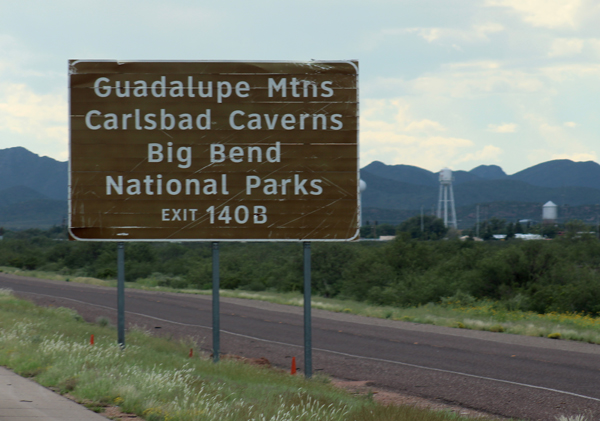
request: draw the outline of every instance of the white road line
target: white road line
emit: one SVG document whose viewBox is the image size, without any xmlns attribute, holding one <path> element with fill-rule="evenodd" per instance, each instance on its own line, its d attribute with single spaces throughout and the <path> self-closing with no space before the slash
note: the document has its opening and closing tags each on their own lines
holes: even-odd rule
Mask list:
<svg viewBox="0 0 600 421">
<path fill-rule="evenodd" d="M 317 351 L 332 354 L 361 359 L 416 368 L 426 370 L 440 372 L 496 382 L 520 386 L 535 389 L 548 391 L 600 402 L 600 399 L 592 397 L 561 390 L 511 381 L 476 375 L 454 371 L 423 366 L 409 363 L 351 354 L 336 351 L 313 347 L 313 351 Z M 304 348 L 304 346 L 275 341 L 227 331 L 221 329 L 220 332 L 234 336 L 275 344 L 300 348 Z M 212 330 L 211 326 L 183 323 L 160 318 L 145 314 L 126 311 L 126 313 L 178 325 L 208 329 Z M 30 294 L 68 300 L 87 305 L 90 305 L 115 311 L 115 308 L 86 302 L 74 299 L 44 294 L 26 292 L 25 294 Z"/>
</svg>

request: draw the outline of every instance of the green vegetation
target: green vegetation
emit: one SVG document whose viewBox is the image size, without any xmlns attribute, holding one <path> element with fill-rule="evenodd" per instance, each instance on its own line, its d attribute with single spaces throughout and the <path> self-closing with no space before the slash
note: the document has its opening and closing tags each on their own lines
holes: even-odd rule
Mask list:
<svg viewBox="0 0 600 421">
<path fill-rule="evenodd" d="M 418 220 L 406 225 L 408 230 L 391 242 L 314 243 L 312 249 L 313 307 L 368 316 L 448 326 L 600 343 L 600 242 L 580 223 L 567 224 L 562 236 L 551 241 L 525 241 L 519 240 L 482 242 L 453 240 L 421 241 L 409 237 Z M 51 230 L 7 231 L 0 243 L 0 265 L 5 272 L 38 271 L 42 277 L 98 284 L 113 285 L 116 272 L 116 245 L 111 243 L 89 243 L 64 241 L 66 233 L 58 227 Z M 302 253 L 300 243 L 221 243 L 221 277 L 222 295 L 257 299 L 302 306 Z M 129 288 L 176 290 L 192 293 L 208 293 L 211 288 L 211 244 L 201 243 L 126 243 L 126 278 Z M 491 220 L 490 225 L 502 225 Z"/>
<path fill-rule="evenodd" d="M 312 249 L 312 286 L 315 296 L 363 302 L 372 305 L 406 308 L 445 302 L 459 294 L 469 302 L 493 302 L 496 308 L 543 314 L 550 313 L 578 313 L 597 316 L 600 312 L 600 242 L 581 227 L 576 225 L 562 236 L 551 241 L 522 241 L 482 242 L 453 240 L 433 241 L 417 241 L 407 232 L 388 242 L 328 243 L 314 243 Z M 114 280 L 116 273 L 116 243 L 64 241 L 64 233 L 59 227 L 46 231 L 33 230 L 18 232 L 7 231 L 0 243 L 0 266 L 8 266 L 26 270 L 39 270 L 56 273 L 69 277 L 89 277 Z M 294 243 L 221 243 L 221 288 L 229 290 L 287 292 L 302 292 L 302 245 Z M 211 288 L 211 249 L 208 243 L 126 243 L 126 280 L 140 285 L 202 290 Z"/>
<path fill-rule="evenodd" d="M 378 318 L 469 329 L 571 340 L 600 344 L 600 318 L 588 314 L 576 313 L 560 313 L 552 312 L 544 314 L 507 309 L 504 303 L 487 300 L 475 300 L 471 297 L 460 292 L 454 296 L 445 298 L 439 303 L 432 303 L 411 307 L 384 306 L 336 298 L 312 297 L 312 308 L 342 313 L 346 313 Z M 221 290 L 220 296 L 265 301 L 284 305 L 303 306 L 303 295 L 299 292 L 249 291 L 239 290 Z M 0 272 L 40 278 L 89 284 L 100 286 L 115 287 L 116 281 L 85 277 L 71 277 L 50 272 L 32 271 L 0 266 Z M 126 283 L 127 288 L 196 294 L 212 294 L 211 290 L 184 289 L 156 286 L 158 279 L 148 278 L 142 282 Z"/>
<path fill-rule="evenodd" d="M 407 232 L 412 239 L 427 240 L 438 240 L 444 238 L 448 231 L 448 229 L 444 224 L 443 220 L 430 215 L 424 215 L 420 216 L 416 216 L 408 219 L 398 226 L 398 232 Z"/>
<path fill-rule="evenodd" d="M 124 412 L 134 413 L 150 421 L 259 420 L 390 420 L 421 421 L 466 420 L 451 412 L 433 412 L 407 407 L 382 406 L 374 403 L 370 396 L 355 396 L 333 387 L 322 377 L 310 380 L 271 369 L 257 367 L 229 360 L 214 364 L 205 356 L 188 358 L 188 350 L 196 345 L 194 340 L 176 341 L 153 337 L 139 330 L 129 332 L 127 348 L 121 349 L 116 343 L 116 332 L 101 321 L 94 325 L 85 323 L 77 313 L 65 308 L 43 308 L 15 298 L 5 291 L 0 291 L 0 364 L 13 370 L 61 393 L 68 393 L 92 408 L 100 409 L 109 405 L 119 406 Z M 90 334 L 95 335 L 95 345 L 90 345 Z"/>
</svg>

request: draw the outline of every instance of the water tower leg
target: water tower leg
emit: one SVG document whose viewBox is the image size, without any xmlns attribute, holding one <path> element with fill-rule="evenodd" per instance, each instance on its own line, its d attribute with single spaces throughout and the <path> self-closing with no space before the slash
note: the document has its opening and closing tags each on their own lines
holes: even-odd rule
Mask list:
<svg viewBox="0 0 600 421">
<path fill-rule="evenodd" d="M 449 186 L 450 192 L 450 197 L 451 215 L 451 219 L 450 223 L 453 227 L 453 228 L 457 229 L 457 221 L 454 198 L 452 185 Z"/>
</svg>

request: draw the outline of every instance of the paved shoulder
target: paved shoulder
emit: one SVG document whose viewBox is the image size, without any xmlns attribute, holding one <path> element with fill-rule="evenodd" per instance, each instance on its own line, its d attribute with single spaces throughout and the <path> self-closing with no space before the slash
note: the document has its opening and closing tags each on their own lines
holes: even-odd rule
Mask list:
<svg viewBox="0 0 600 421">
<path fill-rule="evenodd" d="M 106 421 L 107 419 L 64 397 L 30 380 L 20 377 L 6 368 L 0 367 L 0 421 Z"/>
</svg>

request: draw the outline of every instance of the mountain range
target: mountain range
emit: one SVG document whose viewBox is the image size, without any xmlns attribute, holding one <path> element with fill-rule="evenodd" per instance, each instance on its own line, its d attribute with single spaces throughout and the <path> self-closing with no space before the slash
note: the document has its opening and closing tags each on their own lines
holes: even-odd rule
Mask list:
<svg viewBox="0 0 600 421">
<path fill-rule="evenodd" d="M 67 215 L 68 179 L 68 163 L 58 161 L 48 157 L 41 157 L 22 147 L 16 147 L 0 150 L 0 226 L 13 229 L 36 228 L 44 228 L 62 224 L 66 221 Z"/>
<path fill-rule="evenodd" d="M 594 162 L 575 162 L 568 160 L 553 160 L 536 165 L 508 176 L 501 167 L 494 165 L 481 165 L 469 171 L 453 171 L 453 188 L 460 228 L 469 228 L 475 223 L 477 206 L 482 220 L 495 217 L 509 220 L 526 219 L 541 220 L 542 204 L 552 201 L 559 206 L 559 220 L 581 219 L 589 223 L 596 223 L 600 212 L 600 165 Z M 36 227 L 44 228 L 65 223 L 67 216 L 68 163 L 37 155 L 21 147 L 0 150 L 0 226 L 16 229 Z M 407 165 L 387 165 L 377 160 L 360 169 L 361 177 L 368 186 L 362 197 L 363 221 L 397 224 L 410 217 L 422 213 L 435 213 L 438 199 L 439 183 L 438 174 L 418 167 Z"/>
<path fill-rule="evenodd" d="M 481 165 L 469 171 L 453 171 L 453 188 L 460 229 L 475 225 L 477 205 L 481 209 L 480 218 L 486 219 L 494 216 L 510 220 L 528 219 L 540 221 L 543 204 L 551 201 L 559 206 L 559 220 L 581 219 L 589 223 L 595 223 L 600 212 L 600 165 L 594 162 L 575 162 L 568 160 L 553 160 L 536 165 L 509 176 L 500 167 L 493 165 Z M 389 165 L 375 161 L 361 169 L 361 178 L 368 184 L 363 196 L 363 220 L 397 224 L 403 220 L 420 213 L 422 208 L 427 214 L 436 212 L 439 190 L 439 174 L 409 165 Z"/>
</svg>

